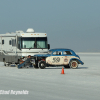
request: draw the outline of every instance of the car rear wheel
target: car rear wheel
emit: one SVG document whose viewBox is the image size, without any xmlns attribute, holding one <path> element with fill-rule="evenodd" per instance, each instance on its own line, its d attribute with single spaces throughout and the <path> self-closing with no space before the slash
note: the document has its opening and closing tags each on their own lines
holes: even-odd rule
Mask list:
<svg viewBox="0 0 100 100">
<path fill-rule="evenodd" d="M 39 67 L 42 69 L 43 69 L 47 66 L 46 65 L 45 61 L 40 61 L 39 63 Z"/>
<path fill-rule="evenodd" d="M 71 69 L 72 68 L 74 69 L 78 68 L 78 62 L 76 60 L 72 60 L 69 65 Z"/>
</svg>

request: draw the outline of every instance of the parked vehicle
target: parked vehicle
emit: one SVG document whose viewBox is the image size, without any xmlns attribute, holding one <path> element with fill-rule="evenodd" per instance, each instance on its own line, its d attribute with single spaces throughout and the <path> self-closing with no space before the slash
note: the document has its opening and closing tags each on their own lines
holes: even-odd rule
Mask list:
<svg viewBox="0 0 100 100">
<path fill-rule="evenodd" d="M 17 31 L 14 33 L 12 33 L 0 34 L 0 61 L 3 61 L 5 65 L 15 64 L 19 64 L 21 61 L 21 63 L 27 59 L 27 56 L 31 55 L 29 56 L 33 57 L 35 54 L 39 54 L 37 53 L 41 54 L 41 53 L 45 54 L 47 53 L 49 48 L 50 48 L 50 44 L 49 46 L 47 39 L 47 34 L 45 33 L 35 33 L 33 29 L 31 28 L 29 28 L 25 33 L 22 31 Z"/>
<path fill-rule="evenodd" d="M 81 61 L 80 57 L 72 50 L 70 49 L 52 49 L 50 50 L 49 50 L 48 54 L 38 54 L 34 55 L 35 59 L 35 64 L 36 68 L 39 68 L 44 69 L 47 65 L 47 67 L 50 66 L 54 66 L 55 65 L 60 66 L 64 66 L 66 68 L 71 68 L 75 69 L 78 68 L 78 64 L 83 64 L 81 65 L 85 64 Z"/>
</svg>

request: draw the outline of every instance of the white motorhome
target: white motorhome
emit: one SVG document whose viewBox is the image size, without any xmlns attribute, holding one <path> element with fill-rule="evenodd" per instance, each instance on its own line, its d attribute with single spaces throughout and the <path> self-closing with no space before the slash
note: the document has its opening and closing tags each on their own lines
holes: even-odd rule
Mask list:
<svg viewBox="0 0 100 100">
<path fill-rule="evenodd" d="M 41 54 L 45 53 L 44 54 L 48 52 L 48 49 L 50 49 L 50 45 L 48 43 L 47 38 L 47 34 L 45 33 L 35 33 L 33 29 L 31 28 L 29 28 L 25 33 L 22 31 L 17 31 L 14 33 L 12 33 L 0 34 L 0 61 L 3 61 L 5 65 L 14 64 L 18 64 L 20 60 L 21 59 L 25 58 L 30 55 L 30 56 L 34 56 L 34 54 L 43 53 Z"/>
</svg>

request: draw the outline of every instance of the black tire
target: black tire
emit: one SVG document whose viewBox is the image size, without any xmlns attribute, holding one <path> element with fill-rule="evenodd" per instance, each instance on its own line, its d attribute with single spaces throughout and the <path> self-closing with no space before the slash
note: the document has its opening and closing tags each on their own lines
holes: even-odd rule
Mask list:
<svg viewBox="0 0 100 100">
<path fill-rule="evenodd" d="M 77 60 L 74 60 L 70 61 L 70 65 L 69 63 L 70 68 L 76 69 L 77 67 L 78 69 L 78 64 Z"/>
<path fill-rule="evenodd" d="M 64 68 L 70 68 L 70 66 L 69 65 L 65 65 Z"/>
<path fill-rule="evenodd" d="M 42 69 L 43 69 L 47 66 L 46 65 L 45 61 L 40 61 L 39 63 L 39 67 Z"/>
<path fill-rule="evenodd" d="M 11 67 L 9 65 L 11 64 L 9 63 L 5 63 L 5 64 L 6 67 Z"/>
</svg>

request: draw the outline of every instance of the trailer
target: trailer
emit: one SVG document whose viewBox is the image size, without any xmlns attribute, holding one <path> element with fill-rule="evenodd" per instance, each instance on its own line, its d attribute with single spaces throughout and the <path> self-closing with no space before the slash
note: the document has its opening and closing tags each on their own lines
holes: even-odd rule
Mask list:
<svg viewBox="0 0 100 100">
<path fill-rule="evenodd" d="M 11 66 L 9 65 L 13 64 L 15 65 L 20 64 L 26 61 L 30 55 L 31 62 L 32 60 L 34 63 L 34 55 L 37 54 L 46 54 L 50 48 L 50 45 L 48 43 L 47 34 L 45 33 L 33 32 L 35 31 L 31 28 L 30 28 L 25 32 L 24 32 L 20 30 L 15 32 L 15 33 L 13 32 L 4 34 L 0 34 L 0 61 L 4 62 L 5 67 L 6 66 Z"/>
</svg>

